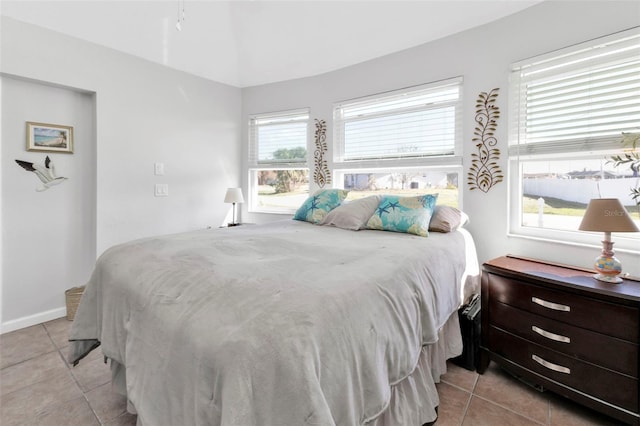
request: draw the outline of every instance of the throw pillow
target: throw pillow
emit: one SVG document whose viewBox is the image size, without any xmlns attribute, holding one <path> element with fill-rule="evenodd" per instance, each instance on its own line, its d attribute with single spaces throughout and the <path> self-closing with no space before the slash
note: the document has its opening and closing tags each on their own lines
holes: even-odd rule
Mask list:
<svg viewBox="0 0 640 426">
<path fill-rule="evenodd" d="M 346 197 L 349 191 L 338 189 L 327 189 L 317 191 L 316 193 L 308 197 L 298 210 L 296 212 L 293 219 L 298 220 L 305 221 L 316 224 L 320 222 L 327 214 L 329 212 L 341 204 Z"/>
<path fill-rule="evenodd" d="M 437 194 L 428 194 L 428 195 L 409 197 L 404 196 L 389 195 L 383 196 L 375 212 L 367 222 L 367 228 L 372 229 L 409 233 L 426 237 L 428 234 L 429 223 L 437 200 Z"/>
</svg>

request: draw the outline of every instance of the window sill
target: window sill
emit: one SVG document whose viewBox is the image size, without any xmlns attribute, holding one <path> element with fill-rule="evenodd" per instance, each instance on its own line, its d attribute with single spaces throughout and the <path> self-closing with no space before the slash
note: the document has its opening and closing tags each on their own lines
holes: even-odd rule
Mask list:
<svg viewBox="0 0 640 426">
<path fill-rule="evenodd" d="M 534 235 L 510 232 L 506 233 L 508 238 L 522 239 L 532 241 L 555 244 L 573 247 L 578 247 L 598 250 L 602 250 L 602 245 L 599 241 L 598 243 L 581 241 L 575 241 L 575 234 L 570 236 L 574 237 L 574 240 L 565 239 L 561 239 L 539 235 Z M 615 252 L 620 253 L 636 255 L 640 255 L 640 251 L 629 248 L 635 244 L 637 247 L 638 243 L 630 239 L 622 239 L 618 238 L 618 240 L 615 235 L 611 239 L 616 243 L 615 248 Z M 554 234 L 559 235 L 574 234 L 555 230 Z M 617 244 L 621 242 L 624 244 Z"/>
</svg>

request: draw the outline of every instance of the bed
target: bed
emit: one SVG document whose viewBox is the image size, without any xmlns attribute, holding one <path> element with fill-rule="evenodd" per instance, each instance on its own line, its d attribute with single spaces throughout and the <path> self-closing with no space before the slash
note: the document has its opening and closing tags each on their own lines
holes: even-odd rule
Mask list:
<svg viewBox="0 0 640 426">
<path fill-rule="evenodd" d="M 462 227 L 446 232 L 429 232 L 428 238 L 407 233 L 363 229 L 358 231 L 327 222 L 286 220 L 269 224 L 205 230 L 136 240 L 110 248 L 100 257 L 82 296 L 71 331 L 69 361 L 75 364 L 99 345 L 111 363 L 114 389 L 127 396 L 130 411 L 138 414 L 138 425 L 416 425 L 435 421 L 439 402 L 435 384 L 446 370 L 446 360 L 463 352 L 457 310 L 472 294 L 479 292 L 477 256 L 471 235 Z"/>
</svg>

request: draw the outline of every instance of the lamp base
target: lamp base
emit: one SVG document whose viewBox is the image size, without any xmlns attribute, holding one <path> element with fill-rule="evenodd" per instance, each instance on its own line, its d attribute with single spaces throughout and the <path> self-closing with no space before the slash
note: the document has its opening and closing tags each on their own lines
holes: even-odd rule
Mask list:
<svg viewBox="0 0 640 426">
<path fill-rule="evenodd" d="M 622 279 L 618 276 L 622 271 L 621 263 L 615 256 L 608 256 L 603 254 L 595 259 L 594 267 L 597 273 L 594 276 L 597 280 L 609 283 L 621 283 Z"/>
<path fill-rule="evenodd" d="M 601 281 L 614 284 L 618 284 L 623 282 L 623 281 L 620 277 L 616 276 L 607 275 L 599 274 L 594 274 L 593 277 L 598 280 Z"/>
</svg>

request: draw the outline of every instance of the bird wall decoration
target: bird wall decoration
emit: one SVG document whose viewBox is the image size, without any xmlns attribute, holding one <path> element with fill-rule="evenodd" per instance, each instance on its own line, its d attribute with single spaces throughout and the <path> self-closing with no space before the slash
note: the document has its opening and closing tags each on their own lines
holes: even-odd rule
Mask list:
<svg viewBox="0 0 640 426">
<path fill-rule="evenodd" d="M 46 190 L 55 185 L 59 184 L 68 179 L 65 177 L 58 177 L 56 174 L 54 164 L 47 155 L 44 164 L 38 164 L 15 159 L 16 163 L 26 170 L 34 173 L 42 183 L 41 187 L 36 188 L 36 191 L 41 192 Z"/>
</svg>

